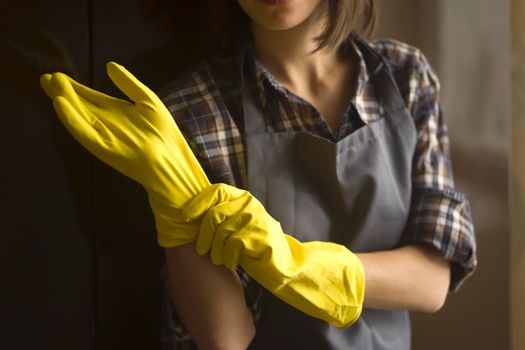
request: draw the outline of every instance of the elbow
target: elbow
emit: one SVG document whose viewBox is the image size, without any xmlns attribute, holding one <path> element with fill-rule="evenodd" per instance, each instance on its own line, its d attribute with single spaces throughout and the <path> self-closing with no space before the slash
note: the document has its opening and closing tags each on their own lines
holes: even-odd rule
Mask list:
<svg viewBox="0 0 525 350">
<path fill-rule="evenodd" d="M 429 314 L 438 312 L 440 310 L 444 307 L 446 299 L 447 293 L 447 292 L 438 291 L 431 296 L 430 295 L 426 302 L 423 306 L 421 311 L 425 313 L 429 313 Z"/>
<path fill-rule="evenodd" d="M 451 266 L 449 261 L 447 260 L 434 250 L 426 249 L 425 255 L 429 264 L 426 266 L 424 274 L 428 277 L 421 286 L 423 287 L 422 294 L 424 296 L 421 311 L 427 313 L 436 313 L 444 307 L 450 286 L 451 272 Z"/>
<path fill-rule="evenodd" d="M 444 307 L 448 294 L 450 279 L 449 269 L 447 269 L 446 273 L 438 274 L 434 280 L 433 283 L 429 283 L 430 288 L 427 291 L 425 301 L 421 311 L 427 313 L 436 313 Z"/>
</svg>

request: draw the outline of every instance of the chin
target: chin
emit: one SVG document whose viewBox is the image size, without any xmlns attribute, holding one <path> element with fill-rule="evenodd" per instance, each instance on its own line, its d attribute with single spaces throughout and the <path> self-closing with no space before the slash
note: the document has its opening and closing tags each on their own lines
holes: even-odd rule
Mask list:
<svg viewBox="0 0 525 350">
<path fill-rule="evenodd" d="M 265 29 L 275 31 L 279 31 L 291 29 L 301 24 L 316 14 L 320 4 L 328 0 L 238 0 L 239 5 L 254 23 Z"/>
</svg>

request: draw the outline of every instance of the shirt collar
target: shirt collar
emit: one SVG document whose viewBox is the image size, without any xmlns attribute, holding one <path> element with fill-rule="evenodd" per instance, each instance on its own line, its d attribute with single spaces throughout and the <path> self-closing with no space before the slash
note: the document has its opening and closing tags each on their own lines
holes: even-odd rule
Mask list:
<svg viewBox="0 0 525 350">
<path fill-rule="evenodd" d="M 375 98 L 371 85 L 369 82 L 370 78 L 363 55 L 354 40 L 349 40 L 351 47 L 357 58 L 358 62 L 357 85 L 355 94 L 350 101 L 355 107 L 364 124 L 379 118 L 379 113 L 375 113 L 366 107 L 369 103 L 371 98 Z M 257 56 L 251 42 L 248 48 L 248 52 L 251 56 L 253 60 L 257 85 L 260 93 L 260 97 L 263 108 L 266 108 L 268 100 L 268 89 L 272 89 L 295 102 L 302 103 L 306 103 L 303 99 L 298 99 L 276 80 L 274 76 L 267 70 Z M 352 54 L 344 54 L 350 58 Z"/>
<path fill-rule="evenodd" d="M 362 103 L 367 90 L 368 84 L 370 78 L 368 72 L 367 66 L 363 56 L 360 50 L 356 45 L 354 40 L 350 41 L 352 48 L 353 52 L 356 54 L 358 62 L 358 72 L 357 87 L 356 92 L 352 100 L 353 103 L 357 105 L 358 103 Z"/>
<path fill-rule="evenodd" d="M 382 113 L 382 109 L 381 105 L 377 99 L 373 86 L 370 80 L 370 77 L 364 57 L 361 51 L 355 42 L 355 39 L 350 41 L 354 53 L 356 54 L 358 61 L 358 76 L 356 92 L 352 99 L 351 103 L 354 105 L 362 121 L 367 124 L 375 120 L 379 119 Z"/>
</svg>

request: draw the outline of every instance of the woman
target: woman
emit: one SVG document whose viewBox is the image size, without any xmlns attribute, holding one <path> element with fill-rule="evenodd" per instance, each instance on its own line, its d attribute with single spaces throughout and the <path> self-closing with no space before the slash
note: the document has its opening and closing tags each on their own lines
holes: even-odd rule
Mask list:
<svg viewBox="0 0 525 350">
<path fill-rule="evenodd" d="M 373 0 L 239 0 L 250 35 L 234 51 L 209 58 L 165 87 L 159 95 L 180 128 L 211 181 L 220 185 L 207 186 L 198 170 L 188 194 L 189 201 L 177 200 L 180 178 L 169 176 L 183 164 L 172 161 L 185 152 L 166 152 L 165 143 L 177 147 L 175 128 L 163 118 L 156 97 L 114 65 L 107 66 L 111 78 L 136 104 L 125 104 L 59 76 L 43 76 L 41 85 L 54 100 L 58 115 L 78 140 L 99 157 L 145 186 L 156 218 L 160 244 L 166 248 L 169 286 L 165 339 L 166 348 L 235 349 L 409 349 L 410 340 L 409 310 L 433 312 L 442 307 L 448 291 L 455 291 L 476 267 L 475 243 L 468 202 L 453 186 L 447 132 L 438 101 L 439 83 L 420 50 L 390 39 L 368 43 L 359 38 L 370 32 L 375 22 L 375 5 Z M 338 307 L 347 296 L 354 308 L 341 313 Z M 289 274 L 282 272 L 293 265 L 301 273 Z M 284 276 L 275 286 L 267 277 Z M 85 119 L 73 120 L 76 113 Z M 144 142 L 159 135 L 154 142 Z"/>
<path fill-rule="evenodd" d="M 190 337 L 203 348 L 245 348 L 256 332 L 251 348 L 374 349 L 408 349 L 410 341 L 408 319 L 404 310 L 434 312 L 442 307 L 448 290 L 455 291 L 476 266 L 474 239 L 468 203 L 461 193 L 454 191 L 447 134 L 438 101 L 439 83 L 424 56 L 415 48 L 390 40 L 371 42 L 372 47 L 384 57 L 395 78 L 405 105 L 417 130 L 417 143 L 413 152 L 411 218 L 401 208 L 393 214 L 408 220 L 404 232 L 395 231 L 396 223 L 385 221 L 376 225 L 376 234 L 353 237 L 349 231 L 346 241 L 363 263 L 366 279 L 363 315 L 356 325 L 341 331 L 298 315 L 267 293 L 247 297 L 256 323 L 252 326 L 250 314 L 244 303 L 243 290 L 236 274 L 211 265 L 208 258 L 196 256 L 191 245 L 166 250 L 173 303 L 180 317 L 168 321 L 172 341 L 179 339 L 178 349 L 191 343 Z M 356 45 L 346 40 L 352 34 L 359 36 L 370 32 L 375 22 L 374 1 L 285 1 L 239 0 L 238 4 L 249 18 L 253 44 L 248 54 L 254 59 L 255 80 L 268 134 L 304 130 L 334 142 L 339 142 L 363 127 L 369 127 L 381 118 L 381 101 L 375 95 L 363 55 Z M 243 146 L 244 121 L 240 118 L 242 105 L 239 91 L 229 91 L 236 83 L 229 74 L 234 75 L 233 58 L 223 57 L 221 61 L 208 61 L 164 89 L 161 97 L 193 144 L 202 164 L 215 180 L 246 188 L 262 174 L 248 174 L 244 160 L 246 150 Z M 408 184 L 388 182 L 388 174 L 376 174 L 376 181 L 386 181 L 398 191 L 409 190 Z M 368 204 L 362 199 L 346 215 L 356 221 L 360 207 L 364 211 Z M 196 121 L 190 103 L 204 114 L 214 114 L 208 119 Z M 387 160 L 393 172 L 402 173 L 401 167 Z M 349 170 L 348 177 L 360 171 L 357 164 Z M 388 200 L 388 194 L 382 193 L 375 200 Z M 381 210 L 380 205 L 369 205 L 369 210 Z M 394 174 L 393 179 L 400 180 L 403 176 Z M 330 183 L 344 188 L 344 183 Z M 247 277 L 238 269 L 245 283 Z M 247 288 L 255 288 L 253 280 Z M 271 212 L 274 217 L 283 213 Z M 366 329 L 360 323 L 369 323 Z M 389 143 L 387 147 L 400 147 Z M 190 331 L 186 334 L 182 324 Z M 212 97 L 218 91 L 220 97 Z"/>
</svg>

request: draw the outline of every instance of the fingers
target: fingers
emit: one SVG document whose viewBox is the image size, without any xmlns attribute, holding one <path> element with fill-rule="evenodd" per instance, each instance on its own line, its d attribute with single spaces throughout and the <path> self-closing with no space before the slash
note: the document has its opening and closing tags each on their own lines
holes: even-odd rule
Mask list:
<svg viewBox="0 0 525 350">
<path fill-rule="evenodd" d="M 61 90 L 62 86 L 58 84 L 59 80 L 63 79 L 67 80 L 75 93 L 80 97 L 102 108 L 112 103 L 124 103 L 129 104 L 129 102 L 110 96 L 79 83 L 75 80 L 67 75 L 62 73 L 56 73 L 52 74 L 43 74 L 40 78 L 40 85 L 49 97 L 52 99 L 59 95 L 63 94 Z"/>
<path fill-rule="evenodd" d="M 199 217 L 204 214 L 201 222 L 199 234 L 196 241 L 195 248 L 197 254 L 202 255 L 209 253 L 212 263 L 216 265 L 224 265 L 231 269 L 235 268 L 238 264 L 241 252 L 244 246 L 241 239 L 236 234 L 241 231 L 246 224 L 243 220 L 252 216 L 246 216 L 243 211 L 252 201 L 252 197 L 249 192 L 224 184 L 215 184 L 205 189 L 190 202 L 183 211 L 182 217 L 191 220 Z"/>
<path fill-rule="evenodd" d="M 222 213 L 220 211 L 220 206 L 216 206 L 208 211 L 201 223 L 199 234 L 197 238 L 196 245 L 196 253 L 200 255 L 204 255 L 210 250 L 213 243 L 214 239 L 216 239 L 216 230 L 220 223 L 224 221 L 227 217 Z"/>
<path fill-rule="evenodd" d="M 222 265 L 224 261 L 224 252 L 225 244 L 232 232 L 228 232 L 227 230 L 221 230 L 219 226 L 215 233 L 211 249 L 210 256 L 212 263 L 218 266 Z"/>
<path fill-rule="evenodd" d="M 236 214 L 244 208 L 249 200 L 250 196 L 248 192 L 245 192 L 245 195 L 232 201 L 219 204 L 210 209 L 202 219 L 200 231 L 196 244 L 196 250 L 197 254 L 202 255 L 206 254 L 211 249 L 219 249 L 224 243 L 225 237 L 221 237 L 217 235 L 219 226 L 225 221 Z"/>
<path fill-rule="evenodd" d="M 186 221 L 190 221 L 198 218 L 206 213 L 211 208 L 221 203 L 230 201 L 242 197 L 246 192 L 246 191 L 224 184 L 213 184 L 202 191 L 186 205 L 181 214 L 181 218 Z"/>
<path fill-rule="evenodd" d="M 229 237 L 232 239 L 227 240 L 224 247 L 224 252 L 223 257 L 224 261 L 224 265 L 232 270 L 236 268 L 239 263 L 240 258 L 241 254 L 244 249 L 244 245 L 242 241 L 233 237 Z"/>
<path fill-rule="evenodd" d="M 40 85 L 46 94 L 49 98 L 54 99 L 57 95 L 57 93 L 54 88 L 53 84 L 51 84 L 52 76 L 51 74 L 44 74 L 40 76 Z"/>
<path fill-rule="evenodd" d="M 108 62 L 106 66 L 108 76 L 119 89 L 134 102 L 139 103 L 152 103 L 157 99 L 156 95 L 145 85 L 136 78 L 122 66 L 114 62 Z"/>
<path fill-rule="evenodd" d="M 110 103 L 129 103 L 129 102 L 121 100 L 98 91 L 90 88 L 86 86 L 79 83 L 70 77 L 65 75 L 71 85 L 76 93 L 81 97 L 100 107 L 106 106 Z"/>
<path fill-rule="evenodd" d="M 88 124 L 92 126 L 97 122 L 97 118 L 93 115 L 89 109 L 89 105 L 84 102 L 73 88 L 70 82 L 70 78 L 62 73 L 54 73 L 53 75 L 45 74 L 41 76 L 40 83 L 43 89 L 51 99 L 55 99 L 59 96 L 66 99 L 69 102 L 70 106 L 76 110 L 76 114 L 84 119 Z"/>
<path fill-rule="evenodd" d="M 78 95 L 71 85 L 70 78 L 62 73 L 55 73 L 53 74 L 43 74 L 40 78 L 40 84 L 44 91 L 53 101 L 53 106 L 60 120 L 66 128 L 77 141 L 89 151 L 97 157 L 102 158 L 104 152 L 100 152 L 105 143 L 103 136 L 107 136 L 108 130 L 104 125 L 89 109 L 99 109 L 96 105 Z"/>
<path fill-rule="evenodd" d="M 241 212 L 230 218 L 228 218 L 222 223 L 217 226 L 211 247 L 210 256 L 212 263 L 219 266 L 224 264 L 227 268 L 234 269 L 237 265 L 241 254 L 244 248 L 244 245 L 242 240 L 248 232 L 246 232 L 246 221 Z"/>
<path fill-rule="evenodd" d="M 59 118 L 67 129 L 78 142 L 91 152 L 96 155 L 98 149 L 103 141 L 101 140 L 99 132 L 94 127 L 88 123 L 84 117 L 80 115 L 67 99 L 62 96 L 57 96 L 53 101 L 54 108 Z"/>
</svg>

